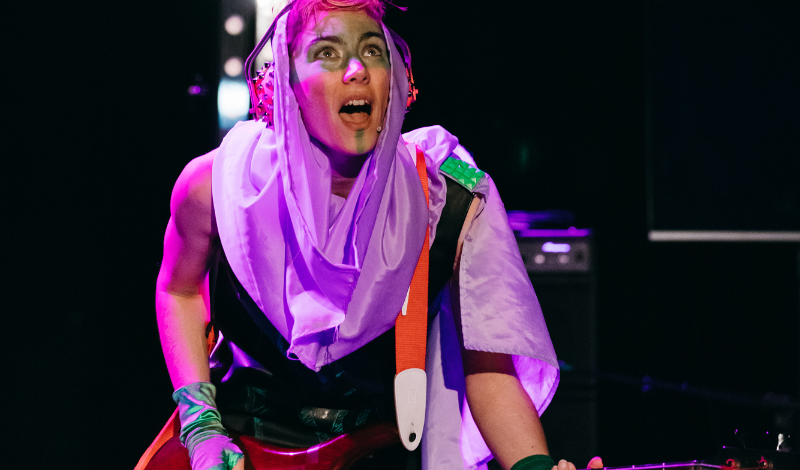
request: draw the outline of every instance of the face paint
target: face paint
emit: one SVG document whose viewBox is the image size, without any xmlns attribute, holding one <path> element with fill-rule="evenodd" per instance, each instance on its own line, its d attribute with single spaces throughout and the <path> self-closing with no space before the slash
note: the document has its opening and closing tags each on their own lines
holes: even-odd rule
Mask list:
<svg viewBox="0 0 800 470">
<path fill-rule="evenodd" d="M 323 149 L 332 161 L 366 155 L 374 149 L 378 136 L 377 127 L 382 126 L 387 106 L 390 83 L 390 73 L 389 54 L 380 24 L 361 11 L 333 11 L 319 13 L 296 38 L 291 65 L 291 85 L 299 104 L 304 123 L 310 135 L 322 144 Z"/>
<path fill-rule="evenodd" d="M 365 151 L 364 138 L 364 131 L 359 129 L 356 133 L 355 137 L 356 141 L 356 148 L 357 152 L 362 153 L 366 152 Z"/>
</svg>

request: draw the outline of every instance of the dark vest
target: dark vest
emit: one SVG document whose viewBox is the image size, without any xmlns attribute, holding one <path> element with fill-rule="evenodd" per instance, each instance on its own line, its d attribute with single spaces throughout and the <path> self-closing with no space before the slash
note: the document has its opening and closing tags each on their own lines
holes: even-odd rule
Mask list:
<svg viewBox="0 0 800 470">
<path fill-rule="evenodd" d="M 217 403 L 225 428 L 285 447 L 305 447 L 317 444 L 369 422 L 394 420 L 393 381 L 395 370 L 395 341 L 393 328 L 358 350 L 313 372 L 298 361 L 287 358 L 288 343 L 261 311 L 233 274 L 221 247 L 217 261 L 211 270 L 210 281 L 212 324 L 225 338 L 214 357 L 217 363 L 212 365 L 211 380 L 217 387 Z M 430 254 L 429 293 L 429 312 L 437 312 L 441 291 L 451 276 L 459 235 L 473 195 L 460 184 L 447 178 L 447 196 Z M 242 362 L 233 360 L 239 349 L 262 367 L 233 366 Z"/>
</svg>

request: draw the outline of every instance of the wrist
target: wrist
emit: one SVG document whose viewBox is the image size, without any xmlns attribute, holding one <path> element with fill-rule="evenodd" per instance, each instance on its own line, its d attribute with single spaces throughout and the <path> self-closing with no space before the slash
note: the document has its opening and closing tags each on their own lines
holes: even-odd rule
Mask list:
<svg viewBox="0 0 800 470">
<path fill-rule="evenodd" d="M 513 465 L 510 470 L 551 470 L 555 463 L 549 455 L 543 454 L 537 454 L 526 457 L 520 460 Z"/>
<path fill-rule="evenodd" d="M 192 453 L 194 446 L 216 435 L 228 435 L 221 423 L 221 417 L 215 403 L 216 389 L 213 384 L 206 382 L 196 382 L 177 389 L 171 396 L 177 405 L 181 424 L 180 441 Z"/>
</svg>

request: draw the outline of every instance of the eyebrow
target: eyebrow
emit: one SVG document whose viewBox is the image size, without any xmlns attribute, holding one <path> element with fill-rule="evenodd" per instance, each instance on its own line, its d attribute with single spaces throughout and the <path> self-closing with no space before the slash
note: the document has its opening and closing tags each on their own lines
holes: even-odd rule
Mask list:
<svg viewBox="0 0 800 470">
<path fill-rule="evenodd" d="M 330 42 L 340 44 L 343 42 L 339 36 L 319 36 L 310 42 L 307 48 L 309 49 L 318 43 L 323 42 Z M 383 35 L 377 32 L 371 31 L 363 33 L 359 39 L 359 42 L 363 42 L 365 40 L 370 38 L 375 37 L 379 38 L 383 40 Z"/>
<path fill-rule="evenodd" d="M 337 36 L 319 36 L 313 40 L 309 43 L 307 48 L 309 49 L 318 43 L 323 42 L 342 43 L 341 39 Z"/>
<path fill-rule="evenodd" d="M 368 32 L 363 33 L 359 40 L 359 42 L 361 42 L 367 39 L 374 37 L 376 37 L 380 39 L 383 39 L 383 35 L 377 32 L 370 31 Z"/>
</svg>

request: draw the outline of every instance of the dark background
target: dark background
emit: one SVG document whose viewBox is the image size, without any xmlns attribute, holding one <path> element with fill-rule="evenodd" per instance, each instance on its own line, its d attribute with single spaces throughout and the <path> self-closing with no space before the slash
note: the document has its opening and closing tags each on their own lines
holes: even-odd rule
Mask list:
<svg viewBox="0 0 800 470">
<path fill-rule="evenodd" d="M 645 34 L 645 73 L 646 118 L 649 125 L 648 155 L 651 159 L 650 226 L 658 230 L 769 230 L 800 231 L 800 123 L 800 87 L 800 30 L 796 27 L 800 12 L 800 3 L 784 1 L 720 0 L 652 0 L 647 3 Z"/>
<path fill-rule="evenodd" d="M 191 99 L 185 92 L 199 73 L 212 85 L 219 78 L 218 36 L 222 23 L 217 0 L 176 0 L 168 2 L 45 4 L 30 12 L 8 11 L 7 63 L 4 192 L 8 254 L 2 270 L 5 302 L 5 427 L 11 435 L 11 465 L 38 468 L 132 468 L 173 410 L 170 382 L 161 356 L 152 304 L 171 186 L 186 162 L 216 146 L 215 94 Z M 421 91 L 405 128 L 442 124 L 474 153 L 479 166 L 494 177 L 508 209 L 565 209 L 576 214 L 578 226 L 593 228 L 596 237 L 599 364 L 603 370 L 637 378 L 645 376 L 760 397 L 769 392 L 799 397 L 798 247 L 787 244 L 653 244 L 646 240 L 644 3 L 630 0 L 478 3 L 408 0 L 408 13 L 390 12 L 387 20 L 408 42 L 414 54 L 414 75 Z M 600 451 L 608 466 L 708 458 L 722 445 L 734 443 L 733 429 L 748 428 L 756 435 L 777 428 L 771 409 L 737 406 L 656 389 L 643 393 L 641 385 L 600 380 Z"/>
</svg>

